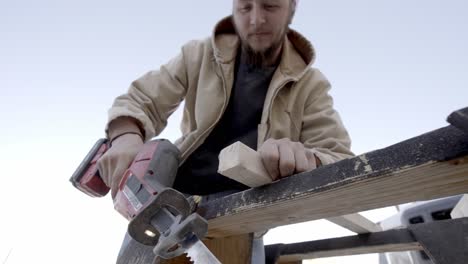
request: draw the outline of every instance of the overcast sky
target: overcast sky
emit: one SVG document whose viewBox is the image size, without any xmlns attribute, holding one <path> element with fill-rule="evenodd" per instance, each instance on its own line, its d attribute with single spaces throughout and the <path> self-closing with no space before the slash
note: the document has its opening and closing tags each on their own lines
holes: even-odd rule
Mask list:
<svg viewBox="0 0 468 264">
<path fill-rule="evenodd" d="M 0 162 L 3 173 L 1 188 L 0 262 L 9 264 L 28 263 L 113 263 L 126 227 L 126 222 L 113 209 L 110 198 L 92 199 L 73 189 L 68 179 L 96 140 L 104 135 L 107 111 L 116 96 L 126 91 L 131 81 L 166 62 L 178 53 L 181 46 L 189 40 L 207 37 L 218 20 L 231 12 L 231 1 L 190 1 L 186 0 L 156 1 L 84 1 L 12 1 L 0 0 L 0 119 L 3 128 L 0 132 Z M 468 2 L 461 0 L 374 1 L 370 0 L 339 1 L 331 0 L 324 1 L 302 0 L 292 26 L 311 40 L 317 51 L 316 66 L 332 81 L 335 104 L 353 140 L 353 151 L 358 154 L 384 147 L 446 125 L 445 117 L 453 111 L 468 106 Z M 273 230 L 265 239 L 267 243 L 292 242 L 351 234 L 327 222 L 322 221 Z M 161 136 L 174 140 L 181 134 L 178 129 L 180 114 L 178 110 Z M 336 260 L 332 263 L 377 263 L 376 255 Z M 381 220 L 394 211 L 390 209 L 366 214 L 376 221 Z"/>
</svg>

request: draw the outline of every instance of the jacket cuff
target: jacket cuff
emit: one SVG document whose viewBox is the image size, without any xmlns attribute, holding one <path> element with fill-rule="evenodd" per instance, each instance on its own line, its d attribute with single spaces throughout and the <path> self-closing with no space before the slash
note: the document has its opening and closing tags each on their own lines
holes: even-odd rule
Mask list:
<svg viewBox="0 0 468 264">
<path fill-rule="evenodd" d="M 117 137 L 123 134 L 129 133 L 138 134 L 143 140 L 145 137 L 144 131 L 141 127 L 138 120 L 134 118 L 126 116 L 122 116 L 115 119 L 110 122 L 107 126 L 106 132 L 106 136 L 111 143 L 116 137 Z"/>
</svg>

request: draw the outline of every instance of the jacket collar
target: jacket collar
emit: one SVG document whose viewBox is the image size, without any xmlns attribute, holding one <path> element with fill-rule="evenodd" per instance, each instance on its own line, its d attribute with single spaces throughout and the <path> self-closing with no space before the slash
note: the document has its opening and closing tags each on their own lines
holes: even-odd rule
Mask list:
<svg viewBox="0 0 468 264">
<path fill-rule="evenodd" d="M 298 80 L 309 66 L 310 67 L 314 62 L 315 58 L 315 51 L 311 43 L 306 38 L 296 31 L 292 29 L 290 29 L 286 37 L 284 44 L 279 67 L 280 71 L 285 75 Z M 231 15 L 223 19 L 216 25 L 213 33 L 212 42 L 215 58 L 218 63 L 223 64 L 233 63 L 235 60 L 240 40 L 235 31 Z"/>
</svg>

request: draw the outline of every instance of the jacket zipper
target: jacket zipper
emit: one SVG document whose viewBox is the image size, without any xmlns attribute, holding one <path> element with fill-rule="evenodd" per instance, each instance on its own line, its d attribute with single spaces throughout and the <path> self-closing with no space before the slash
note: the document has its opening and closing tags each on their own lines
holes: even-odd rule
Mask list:
<svg viewBox="0 0 468 264">
<path fill-rule="evenodd" d="M 269 105 L 267 114 L 267 118 L 265 121 L 266 124 L 271 118 L 271 112 L 273 103 L 279 92 L 286 84 L 294 80 L 291 79 L 288 79 L 281 83 L 274 93 L 271 100 Z M 262 141 L 263 142 L 267 139 L 269 135 L 268 135 L 270 131 L 269 127 L 270 125 L 267 126 L 267 130 L 265 133 L 264 137 Z"/>
</svg>

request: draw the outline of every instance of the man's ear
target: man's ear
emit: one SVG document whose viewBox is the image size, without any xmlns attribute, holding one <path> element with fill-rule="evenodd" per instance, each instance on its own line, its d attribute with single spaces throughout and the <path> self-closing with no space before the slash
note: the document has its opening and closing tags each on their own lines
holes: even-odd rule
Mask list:
<svg viewBox="0 0 468 264">
<path fill-rule="evenodd" d="M 291 0 L 291 11 L 289 19 L 288 24 L 291 24 L 294 16 L 295 14 L 296 9 L 298 0 Z"/>
<path fill-rule="evenodd" d="M 299 0 L 291 0 L 291 4 L 293 8 L 294 11 L 297 5 L 298 1 Z"/>
</svg>

